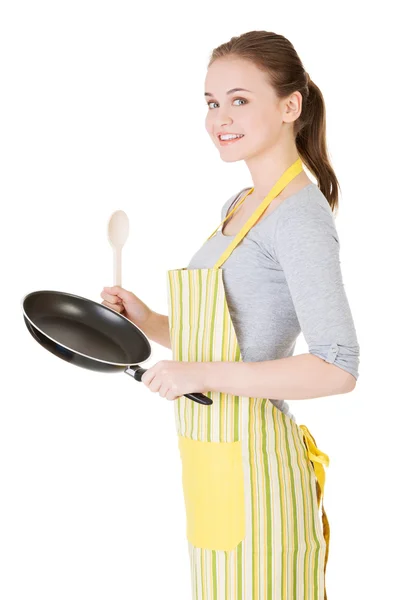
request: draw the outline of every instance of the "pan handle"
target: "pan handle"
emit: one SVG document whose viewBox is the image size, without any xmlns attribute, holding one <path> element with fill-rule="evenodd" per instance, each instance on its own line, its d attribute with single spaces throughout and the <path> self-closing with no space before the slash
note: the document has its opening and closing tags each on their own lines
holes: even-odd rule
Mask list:
<svg viewBox="0 0 400 600">
<path fill-rule="evenodd" d="M 132 365 L 125 369 L 125 373 L 131 375 L 135 380 L 140 382 L 142 375 L 148 370 L 136 365 Z M 204 395 L 200 393 L 187 393 L 189 394 L 184 394 L 184 396 L 201 404 L 205 405 L 209 405 L 213 404 L 213 400 Z"/>
</svg>

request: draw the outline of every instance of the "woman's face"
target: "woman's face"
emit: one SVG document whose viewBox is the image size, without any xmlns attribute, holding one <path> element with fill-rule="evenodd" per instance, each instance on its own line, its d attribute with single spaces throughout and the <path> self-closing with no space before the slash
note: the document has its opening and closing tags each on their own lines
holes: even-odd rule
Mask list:
<svg viewBox="0 0 400 600">
<path fill-rule="evenodd" d="M 205 100 L 208 105 L 207 114 L 205 123 L 206 129 L 215 145 L 219 149 L 221 158 L 227 162 L 234 162 L 240 160 L 245 160 L 264 152 L 278 143 L 284 131 L 285 101 L 278 99 L 272 87 L 268 82 L 267 75 L 259 70 L 252 62 L 243 59 L 226 57 L 218 59 L 209 67 L 205 82 Z M 225 133 L 242 134 L 245 136 L 223 146 L 218 136 L 221 132 Z M 229 91 L 235 88 L 244 88 L 251 91 Z"/>
</svg>

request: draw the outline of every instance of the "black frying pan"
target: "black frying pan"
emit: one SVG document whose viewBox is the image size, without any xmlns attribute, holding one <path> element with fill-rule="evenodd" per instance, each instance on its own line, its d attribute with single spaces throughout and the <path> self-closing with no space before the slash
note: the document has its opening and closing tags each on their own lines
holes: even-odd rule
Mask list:
<svg viewBox="0 0 400 600">
<path fill-rule="evenodd" d="M 139 382 L 147 369 L 139 367 L 136 363 L 145 362 L 151 355 L 151 348 L 148 338 L 140 329 L 125 317 L 104 305 L 77 295 L 45 290 L 33 292 L 25 296 L 22 302 L 25 324 L 34 338 L 40 345 L 60 358 L 78 366 L 95 371 L 110 372 L 124 371 Z M 201 404 L 210 405 L 214 401 L 200 393 L 187 393 L 186 397 Z"/>
</svg>

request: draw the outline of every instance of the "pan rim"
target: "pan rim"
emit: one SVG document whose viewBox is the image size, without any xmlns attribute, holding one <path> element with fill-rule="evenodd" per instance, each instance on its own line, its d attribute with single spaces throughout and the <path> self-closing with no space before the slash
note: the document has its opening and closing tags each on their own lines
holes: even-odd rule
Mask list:
<svg viewBox="0 0 400 600">
<path fill-rule="evenodd" d="M 97 362 L 113 366 L 130 367 L 134 364 L 132 363 L 122 363 L 112 362 L 90 356 L 76 350 L 75 350 L 56 340 L 38 327 L 30 318 L 27 314 L 24 307 L 25 300 L 32 295 L 42 293 L 55 293 L 70 296 L 84 300 L 88 300 L 90 299 L 74 294 L 72 294 L 55 290 L 36 290 L 38 291 L 31 292 L 25 295 L 21 301 L 21 305 L 24 316 L 30 322 L 32 326 L 50 340 L 68 350 L 78 355 Z M 143 335 L 149 346 L 150 350 L 150 354 L 147 359 L 138 362 L 139 365 L 146 363 L 153 356 L 153 349 L 145 333 L 138 326 L 128 319 L 125 316 L 94 300 L 89 300 L 92 302 L 110 311 L 129 322 L 133 326 L 139 330 Z"/>
</svg>

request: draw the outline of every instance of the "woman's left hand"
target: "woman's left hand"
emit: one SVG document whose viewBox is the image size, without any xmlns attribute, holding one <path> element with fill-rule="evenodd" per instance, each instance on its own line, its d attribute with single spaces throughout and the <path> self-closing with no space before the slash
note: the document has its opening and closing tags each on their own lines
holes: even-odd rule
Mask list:
<svg viewBox="0 0 400 600">
<path fill-rule="evenodd" d="M 143 375 L 141 380 L 152 392 L 158 392 L 160 396 L 169 400 L 173 400 L 187 393 L 202 393 L 206 391 L 205 386 L 205 365 L 201 362 L 195 362 L 164 360 L 158 362 L 146 371 Z"/>
</svg>

